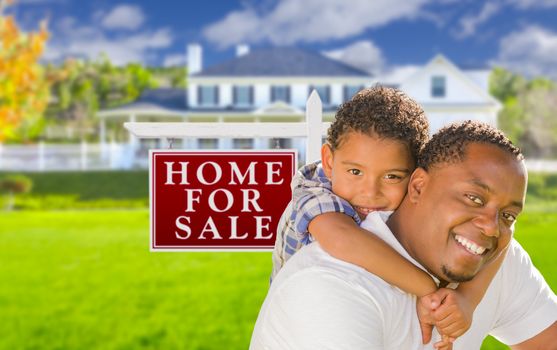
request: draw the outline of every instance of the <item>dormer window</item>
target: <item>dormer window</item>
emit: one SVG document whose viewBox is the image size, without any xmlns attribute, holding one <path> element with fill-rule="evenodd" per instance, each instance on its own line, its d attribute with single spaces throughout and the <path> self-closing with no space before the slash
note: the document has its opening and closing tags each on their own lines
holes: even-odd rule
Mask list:
<svg viewBox="0 0 557 350">
<path fill-rule="evenodd" d="M 431 80 L 431 96 L 435 98 L 439 98 L 447 96 L 446 95 L 446 78 L 443 76 L 433 76 Z"/>
<path fill-rule="evenodd" d="M 271 89 L 271 102 L 280 101 L 287 102 L 285 103 L 290 103 L 290 90 L 289 86 L 272 86 Z"/>
<path fill-rule="evenodd" d="M 218 105 L 219 96 L 218 93 L 218 86 L 213 85 L 207 86 L 208 85 L 203 85 L 198 87 L 198 102 L 200 106 L 214 106 Z"/>
<path fill-rule="evenodd" d="M 313 90 L 316 90 L 321 100 L 324 105 L 329 105 L 330 103 L 330 87 L 325 85 L 318 85 L 314 86 L 310 86 L 308 96 L 310 95 Z"/>
<path fill-rule="evenodd" d="M 233 89 L 233 97 L 234 105 L 237 106 L 249 106 L 253 105 L 253 87 L 251 86 L 234 86 Z"/>
</svg>

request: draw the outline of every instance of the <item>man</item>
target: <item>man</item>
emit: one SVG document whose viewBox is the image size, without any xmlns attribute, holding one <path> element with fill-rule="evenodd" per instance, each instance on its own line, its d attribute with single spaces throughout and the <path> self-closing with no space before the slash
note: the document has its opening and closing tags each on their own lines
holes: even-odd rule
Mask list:
<svg viewBox="0 0 557 350">
<path fill-rule="evenodd" d="M 514 221 L 523 208 L 527 175 L 520 152 L 501 133 L 483 124 L 469 122 L 443 129 L 429 142 L 409 183 L 408 192 L 400 207 L 389 217 L 388 213 L 371 213 L 361 226 L 377 234 L 402 255 L 419 267 L 425 269 L 441 285 L 469 280 L 485 265 L 507 250 L 507 257 L 475 312 L 472 328 L 454 343 L 454 349 L 479 349 L 486 335 L 491 334 L 514 349 L 557 349 L 557 299 L 518 243 L 512 240 Z M 421 334 L 416 312 L 415 297 L 400 290 L 357 266 L 332 258 L 322 250 L 316 242 L 299 251 L 284 267 L 273 282 L 258 318 L 252 338 L 251 349 L 423 349 Z"/>
</svg>

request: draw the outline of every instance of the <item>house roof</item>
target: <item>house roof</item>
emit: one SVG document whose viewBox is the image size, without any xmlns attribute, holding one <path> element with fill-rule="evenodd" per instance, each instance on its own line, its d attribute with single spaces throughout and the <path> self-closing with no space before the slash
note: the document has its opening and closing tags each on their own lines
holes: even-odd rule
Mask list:
<svg viewBox="0 0 557 350">
<path fill-rule="evenodd" d="M 209 67 L 198 73 L 191 76 L 198 77 L 229 76 L 271 76 L 275 77 L 280 76 L 342 76 L 371 77 L 370 73 L 329 58 L 318 53 L 298 48 L 274 47 L 276 48 L 258 49 L 223 63 Z"/>
</svg>

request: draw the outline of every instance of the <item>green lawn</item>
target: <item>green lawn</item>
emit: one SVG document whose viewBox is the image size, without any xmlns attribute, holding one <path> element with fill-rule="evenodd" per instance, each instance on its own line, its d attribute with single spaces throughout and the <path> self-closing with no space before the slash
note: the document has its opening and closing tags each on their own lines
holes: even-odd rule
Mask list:
<svg viewBox="0 0 557 350">
<path fill-rule="evenodd" d="M 148 212 L 144 210 L 93 211 L 46 211 L 0 213 L 0 349 L 246 349 L 256 317 L 267 290 L 271 262 L 270 253 L 149 253 L 148 248 Z M 555 228 L 557 224 L 557 213 L 536 212 L 523 215 L 517 228 L 517 238 L 530 253 L 535 263 L 553 288 L 557 288 L 557 264 Z M 506 349 L 491 343 L 482 349 Z"/>
</svg>

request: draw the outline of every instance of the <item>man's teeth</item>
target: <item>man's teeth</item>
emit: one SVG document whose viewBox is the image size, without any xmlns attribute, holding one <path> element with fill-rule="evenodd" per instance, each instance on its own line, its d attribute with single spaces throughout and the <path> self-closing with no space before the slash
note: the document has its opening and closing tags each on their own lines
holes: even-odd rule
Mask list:
<svg viewBox="0 0 557 350">
<path fill-rule="evenodd" d="M 480 255 L 484 253 L 486 249 L 485 247 L 478 246 L 478 245 L 462 236 L 459 235 L 455 235 L 455 240 L 459 243 L 464 247 L 470 252 L 476 255 Z"/>
</svg>

